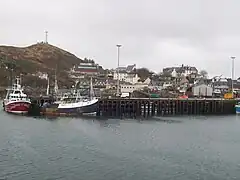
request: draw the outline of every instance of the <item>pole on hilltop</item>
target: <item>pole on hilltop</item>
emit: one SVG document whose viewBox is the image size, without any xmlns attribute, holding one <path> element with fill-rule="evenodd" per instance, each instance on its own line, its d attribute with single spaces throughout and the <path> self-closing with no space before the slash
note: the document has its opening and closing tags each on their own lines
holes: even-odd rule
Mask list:
<svg viewBox="0 0 240 180">
<path fill-rule="evenodd" d="M 45 31 L 45 43 L 48 44 L 48 31 Z"/>
</svg>

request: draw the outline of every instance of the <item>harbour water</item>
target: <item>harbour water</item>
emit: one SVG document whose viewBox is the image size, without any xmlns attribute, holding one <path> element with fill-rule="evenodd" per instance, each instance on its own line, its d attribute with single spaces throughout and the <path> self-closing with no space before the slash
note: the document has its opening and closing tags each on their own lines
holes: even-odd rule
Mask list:
<svg viewBox="0 0 240 180">
<path fill-rule="evenodd" d="M 218 116 L 206 117 L 202 116 L 196 117 L 171 117 L 149 119 L 144 121 L 128 120 L 100 120 L 64 118 L 52 119 L 44 119 L 25 117 L 10 115 L 0 112 L 0 179 L 21 180 L 37 179 L 42 180 L 53 180 L 57 179 L 72 180 L 111 180 L 115 179 L 120 180 L 148 180 L 152 179 L 169 180 L 200 180 L 204 179 L 211 180 L 221 180 L 240 179 L 240 116 Z"/>
</svg>

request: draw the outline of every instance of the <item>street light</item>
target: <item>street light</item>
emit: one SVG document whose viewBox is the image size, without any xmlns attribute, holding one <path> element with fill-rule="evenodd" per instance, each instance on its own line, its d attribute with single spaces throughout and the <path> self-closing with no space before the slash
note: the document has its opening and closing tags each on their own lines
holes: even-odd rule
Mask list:
<svg viewBox="0 0 240 180">
<path fill-rule="evenodd" d="M 233 88 L 234 82 L 233 83 L 234 75 L 234 61 L 236 57 L 234 56 L 231 57 L 232 61 L 232 82 L 231 80 L 232 84 L 231 82 L 232 96 L 233 99 L 234 95 L 234 90 L 233 92 L 234 86 Z"/>
<path fill-rule="evenodd" d="M 120 96 L 120 89 L 119 74 L 119 70 L 120 56 L 120 47 L 123 46 L 119 44 L 115 46 L 117 46 L 117 62 L 118 60 L 117 67 L 117 94 L 115 95 Z"/>
</svg>

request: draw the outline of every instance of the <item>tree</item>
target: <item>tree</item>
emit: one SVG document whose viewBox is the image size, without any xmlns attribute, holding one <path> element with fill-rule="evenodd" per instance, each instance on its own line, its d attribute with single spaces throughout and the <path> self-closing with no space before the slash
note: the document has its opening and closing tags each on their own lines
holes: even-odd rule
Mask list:
<svg viewBox="0 0 240 180">
<path fill-rule="evenodd" d="M 146 68 L 139 68 L 141 69 L 136 69 L 136 71 L 141 80 L 144 80 L 151 76 L 152 73 Z"/>
<path fill-rule="evenodd" d="M 208 74 L 206 70 L 202 70 L 198 73 L 204 78 L 207 78 Z"/>
</svg>

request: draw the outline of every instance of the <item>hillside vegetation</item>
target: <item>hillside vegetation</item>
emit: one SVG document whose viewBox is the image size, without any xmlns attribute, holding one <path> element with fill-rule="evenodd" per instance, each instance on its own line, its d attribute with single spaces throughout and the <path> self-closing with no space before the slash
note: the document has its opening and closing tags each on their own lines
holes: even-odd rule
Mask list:
<svg viewBox="0 0 240 180">
<path fill-rule="evenodd" d="M 0 86 L 7 84 L 7 78 L 9 77 L 9 73 L 6 69 L 6 65 L 14 64 L 14 75 L 24 74 L 29 80 L 25 81 L 30 83 L 33 81 L 33 77 L 30 75 L 39 71 L 54 74 L 55 69 L 57 68 L 58 75 L 60 76 L 59 79 L 63 83 L 69 83 L 69 79 L 67 77 L 66 71 L 73 67 L 73 65 L 79 64 L 83 60 L 68 52 L 64 50 L 49 44 L 43 43 L 39 43 L 26 47 L 0 46 L 0 56 L 1 64 L 0 81 L 1 79 Z"/>
</svg>

